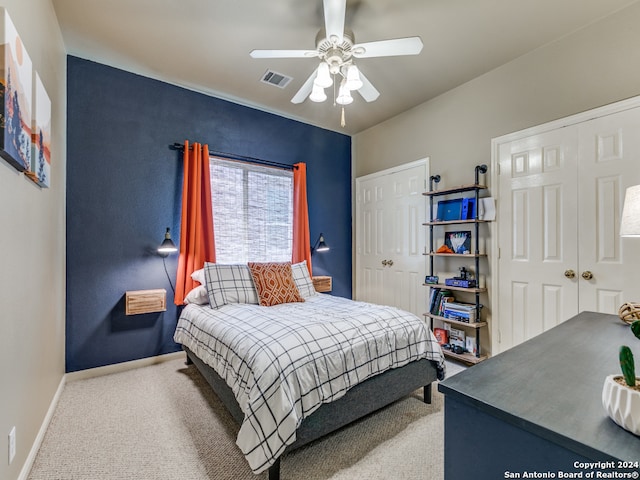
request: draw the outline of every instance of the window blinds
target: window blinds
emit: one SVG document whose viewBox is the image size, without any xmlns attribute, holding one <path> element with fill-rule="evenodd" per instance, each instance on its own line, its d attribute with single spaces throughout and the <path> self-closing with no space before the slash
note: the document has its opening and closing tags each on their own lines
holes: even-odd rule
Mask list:
<svg viewBox="0 0 640 480">
<path fill-rule="evenodd" d="M 216 253 L 216 262 L 221 263 L 235 263 L 279 261 L 291 261 L 292 254 L 293 190 L 293 171 L 253 164 L 210 157 L 210 171 Z"/>
</svg>

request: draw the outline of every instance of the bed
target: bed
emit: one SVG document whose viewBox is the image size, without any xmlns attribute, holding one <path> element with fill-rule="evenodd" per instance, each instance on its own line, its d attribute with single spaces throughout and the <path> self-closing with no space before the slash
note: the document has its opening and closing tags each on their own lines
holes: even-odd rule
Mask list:
<svg viewBox="0 0 640 480">
<path fill-rule="evenodd" d="M 435 338 L 423 320 L 407 312 L 390 307 L 384 307 L 316 293 L 308 274 L 297 265 L 293 266 L 293 278 L 301 297 L 300 301 L 277 303 L 271 306 L 260 305 L 261 296 L 254 297 L 251 289 L 260 290 L 259 283 L 247 278 L 246 266 L 226 267 L 207 264 L 204 270 L 208 304 L 189 303 L 181 312 L 174 337 L 203 376 L 240 426 L 237 443 L 255 474 L 268 470 L 270 480 L 279 479 L 280 456 L 336 430 L 423 387 L 425 402 L 431 403 L 431 382 L 444 377 L 444 358 Z"/>
</svg>

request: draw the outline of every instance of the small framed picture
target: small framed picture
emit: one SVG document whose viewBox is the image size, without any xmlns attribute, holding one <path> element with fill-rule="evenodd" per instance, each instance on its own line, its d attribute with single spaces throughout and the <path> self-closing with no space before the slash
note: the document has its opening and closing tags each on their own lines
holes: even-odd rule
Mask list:
<svg viewBox="0 0 640 480">
<path fill-rule="evenodd" d="M 425 283 L 428 284 L 438 284 L 439 280 L 439 277 L 437 276 L 426 276 L 425 279 Z"/>
<path fill-rule="evenodd" d="M 445 245 L 451 249 L 455 254 L 471 254 L 471 231 L 454 231 L 452 232 L 445 232 Z"/>
</svg>

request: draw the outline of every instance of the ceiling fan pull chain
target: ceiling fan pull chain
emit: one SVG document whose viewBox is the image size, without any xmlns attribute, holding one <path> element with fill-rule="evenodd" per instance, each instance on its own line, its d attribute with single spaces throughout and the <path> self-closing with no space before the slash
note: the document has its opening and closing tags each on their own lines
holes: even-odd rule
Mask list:
<svg viewBox="0 0 640 480">
<path fill-rule="evenodd" d="M 345 121 L 345 116 L 344 105 L 341 110 L 342 110 L 341 115 L 341 127 L 344 128 L 346 124 Z"/>
</svg>

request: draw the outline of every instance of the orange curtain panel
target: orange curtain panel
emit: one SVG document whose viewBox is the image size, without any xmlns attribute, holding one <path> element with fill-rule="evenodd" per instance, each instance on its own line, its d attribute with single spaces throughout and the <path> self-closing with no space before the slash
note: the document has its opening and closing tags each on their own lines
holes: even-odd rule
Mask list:
<svg viewBox="0 0 640 480">
<path fill-rule="evenodd" d="M 298 163 L 294 165 L 293 174 L 294 189 L 293 200 L 293 236 L 292 263 L 297 263 L 306 260 L 310 275 L 312 274 L 311 253 L 311 245 L 309 229 L 309 223 L 307 199 L 306 178 L 306 163 Z"/>
<path fill-rule="evenodd" d="M 205 261 L 215 262 L 215 246 L 209 170 L 209 155 L 208 146 L 194 143 L 190 152 L 188 141 L 185 141 L 183 166 L 184 172 L 182 198 L 182 203 L 179 257 L 174 301 L 175 305 L 183 305 L 185 297 L 198 283 L 191 279 L 191 273 L 203 267 Z"/>
</svg>

